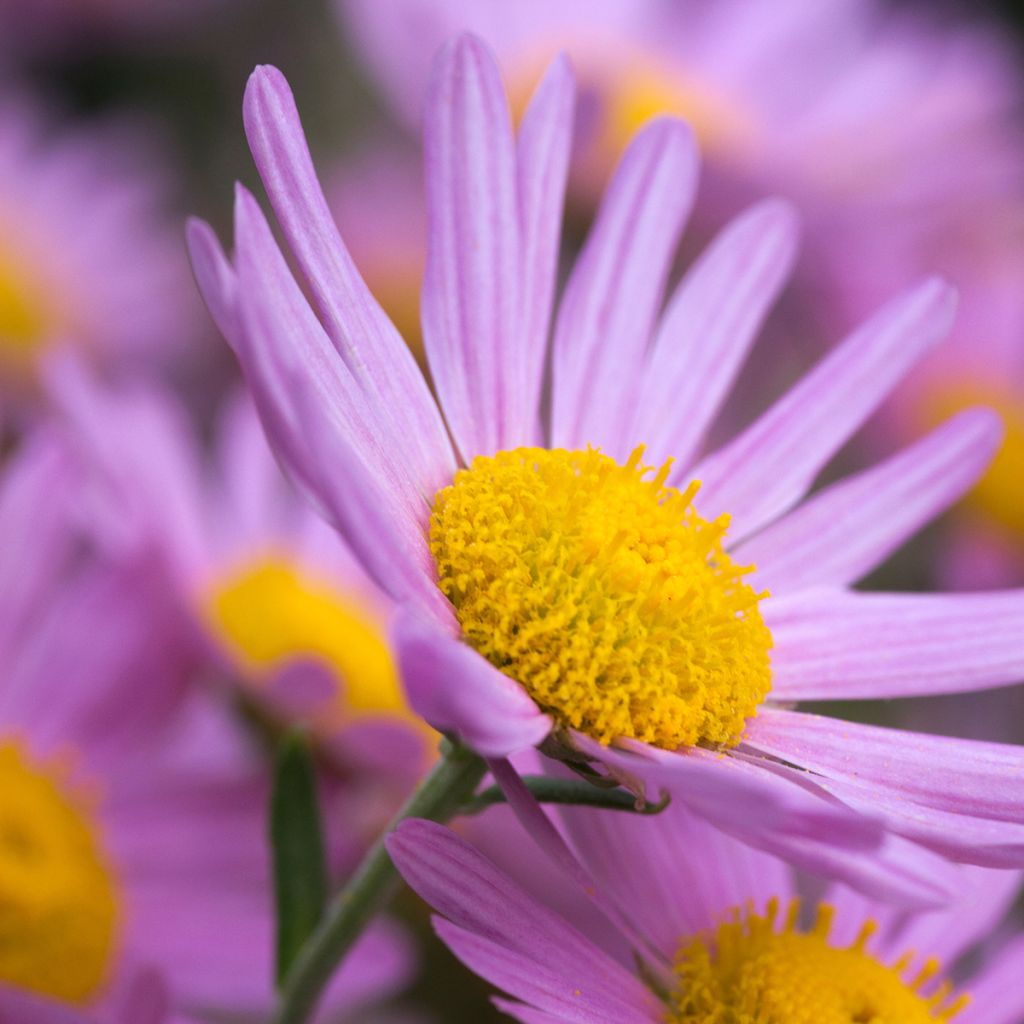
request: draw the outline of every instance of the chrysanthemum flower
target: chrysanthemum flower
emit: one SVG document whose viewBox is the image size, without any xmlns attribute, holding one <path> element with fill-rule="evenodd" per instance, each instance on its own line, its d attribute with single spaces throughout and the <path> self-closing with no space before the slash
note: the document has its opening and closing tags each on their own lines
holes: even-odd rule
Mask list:
<svg viewBox="0 0 1024 1024">
<path fill-rule="evenodd" d="M 140 968 L 152 966 L 162 972 L 174 1011 L 201 1016 L 266 1013 L 272 999 L 273 920 L 264 832 L 265 785 L 229 722 L 213 703 L 183 699 L 188 676 L 170 624 L 175 609 L 133 569 L 82 558 L 81 536 L 67 535 L 83 497 L 67 454 L 50 436 L 30 441 L 5 478 L 0 496 L 0 531 L 7 540 L 0 568 L 5 610 L 0 649 L 0 1020 L 64 1024 L 76 1008 L 94 1021 L 138 1024 L 144 1010 L 132 997 Z M 403 941 L 386 927 L 367 936 L 350 969 L 343 971 L 332 1001 L 340 1008 L 353 1007 L 400 984 L 409 966 Z"/>
<path fill-rule="evenodd" d="M 122 364 L 143 358 L 163 361 L 188 338 L 196 313 L 189 296 L 187 268 L 165 208 L 168 181 L 146 139 L 115 126 L 94 124 L 71 128 L 50 123 L 34 105 L 8 100 L 0 108 L 0 379 L 8 389 L 23 391 L 33 382 L 40 357 L 59 346 L 73 346 L 99 362 L 116 357 Z"/>
<path fill-rule="evenodd" d="M 407 706 L 387 631 L 394 604 L 374 585 L 334 532 L 281 475 L 247 395 L 236 395 L 226 403 L 214 431 L 212 454 L 208 457 L 171 394 L 151 386 L 107 387 L 73 361 L 61 360 L 48 369 L 48 391 L 63 415 L 69 439 L 91 471 L 90 526 L 108 548 L 145 566 L 153 585 L 161 588 L 181 610 L 189 634 L 181 639 L 203 649 L 212 675 L 225 680 L 278 722 L 300 721 L 314 732 L 322 751 L 347 773 L 379 786 L 376 820 L 388 816 L 429 764 L 437 738 Z"/>
<path fill-rule="evenodd" d="M 409 700 L 427 721 L 493 758 L 548 740 L 570 757 L 596 758 L 625 778 L 645 778 L 732 831 L 824 870 L 843 870 L 842 846 L 863 849 L 865 815 L 883 817 L 890 829 L 951 857 L 995 866 L 1024 861 L 1020 751 L 868 727 L 791 710 L 798 701 L 939 694 L 1014 682 L 1024 674 L 1024 593 L 951 596 L 859 593 L 848 588 L 974 481 L 998 444 L 999 425 L 988 411 L 967 411 L 877 467 L 806 497 L 818 473 L 919 357 L 943 337 L 953 314 L 952 291 L 933 279 L 888 304 L 726 447 L 702 456 L 702 439 L 793 259 L 796 229 L 791 208 L 775 200 L 756 205 L 724 230 L 662 307 L 665 278 L 694 191 L 697 163 L 691 135 L 681 121 L 655 120 L 626 151 L 552 321 L 554 276 L 572 116 L 573 81 L 565 61 L 555 61 L 526 110 L 516 137 L 495 64 L 483 44 L 464 36 L 442 51 L 428 101 L 425 137 L 430 238 L 421 317 L 439 409 L 400 338 L 362 283 L 326 210 L 287 85 L 273 68 L 255 71 L 245 99 L 246 125 L 256 160 L 307 291 L 292 275 L 254 198 L 239 188 L 233 264 L 204 224 L 190 229 L 194 264 L 209 307 L 236 351 L 277 454 L 385 590 L 408 609 L 394 630 Z"/>
<path fill-rule="evenodd" d="M 849 1024 L 852 1020 L 885 1024 L 1018 1024 L 1024 1009 L 1024 990 L 1015 981 L 1024 965 L 1024 939 L 1018 934 L 994 949 L 989 943 L 985 959 L 955 985 L 946 978 L 959 960 L 991 935 L 1019 891 L 1020 874 L 973 868 L 955 903 L 939 911 L 911 915 L 837 885 L 802 903 L 800 880 L 787 864 L 730 840 L 675 806 L 656 820 L 630 819 L 591 810 L 576 817 L 591 843 L 578 845 L 636 931 L 635 961 L 610 956 L 600 928 L 583 933 L 501 872 L 470 845 L 437 823 L 408 820 L 388 839 L 388 849 L 407 882 L 441 915 L 434 920 L 436 932 L 467 966 L 513 998 L 494 1000 L 509 1017 L 531 1024 L 584 1021 L 608 1024 L 704 1024 L 739 1021 L 752 1024 Z"/>
</svg>

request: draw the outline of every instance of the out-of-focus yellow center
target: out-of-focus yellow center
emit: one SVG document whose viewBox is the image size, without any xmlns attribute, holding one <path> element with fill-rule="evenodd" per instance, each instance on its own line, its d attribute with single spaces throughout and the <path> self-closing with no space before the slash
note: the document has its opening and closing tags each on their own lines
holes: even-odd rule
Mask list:
<svg viewBox="0 0 1024 1024">
<path fill-rule="evenodd" d="M 60 316 L 53 297 L 43 282 L 32 273 L 23 256 L 13 249 L 9 251 L 0 246 L 0 359 L 20 368 L 59 330 Z"/>
<path fill-rule="evenodd" d="M 605 85 L 605 132 L 608 148 L 617 156 L 647 120 L 663 114 L 686 120 L 705 153 L 723 154 L 736 151 L 749 144 L 755 136 L 756 126 L 753 115 L 739 107 L 735 101 L 696 79 L 689 79 L 681 69 L 666 66 L 655 58 L 633 60 Z"/>
<path fill-rule="evenodd" d="M 215 587 L 209 598 L 209 613 L 216 631 L 249 672 L 260 678 L 294 660 L 312 658 L 330 667 L 342 683 L 344 710 L 349 715 L 408 714 L 396 668 L 379 622 L 357 602 L 329 584 L 301 572 L 283 559 L 269 558 L 250 564 Z"/>
<path fill-rule="evenodd" d="M 85 1004 L 95 995 L 107 979 L 114 953 L 119 915 L 118 884 L 103 854 L 89 805 L 65 785 L 58 770 L 34 763 L 18 743 L 8 740 L 0 742 L 0 982 L 74 1004 Z"/>
<path fill-rule="evenodd" d="M 737 911 L 733 919 L 722 924 L 713 935 L 698 937 L 682 946 L 674 966 L 677 983 L 665 1018 L 666 1024 L 930 1024 L 951 1020 L 966 1005 L 967 997 L 952 998 L 948 982 L 926 995 L 922 993 L 940 970 L 933 959 L 908 978 L 911 954 L 890 965 L 883 964 L 864 948 L 876 925 L 868 920 L 851 946 L 838 948 L 827 943 L 834 911 L 827 904 L 819 907 L 815 925 L 805 933 L 797 927 L 798 903 L 794 900 L 785 919 L 778 924 L 779 902 L 772 899 L 765 916 Z"/>
<path fill-rule="evenodd" d="M 555 720 L 605 743 L 627 736 L 670 749 L 692 745 L 734 745 L 770 688 L 770 634 L 759 611 L 759 596 L 742 578 L 750 569 L 736 566 L 721 545 L 728 517 L 706 522 L 692 507 L 698 483 L 682 491 L 667 485 L 668 463 L 651 479 L 639 447 L 624 466 L 596 450 L 574 451 L 523 448 L 478 458 L 437 495 L 430 524 L 430 542 L 441 590 L 453 603 L 466 641 L 506 674 L 519 681 Z"/>
<path fill-rule="evenodd" d="M 1003 419 L 1005 435 L 1001 446 L 985 474 L 978 482 L 968 497 L 967 504 L 1005 529 L 1012 531 L 1024 539 L 1024 395 L 1009 393 L 1004 389 L 975 386 L 968 384 L 933 394 L 927 403 L 926 418 L 932 422 L 937 422 L 967 407 L 981 404 L 994 409 Z"/>
</svg>

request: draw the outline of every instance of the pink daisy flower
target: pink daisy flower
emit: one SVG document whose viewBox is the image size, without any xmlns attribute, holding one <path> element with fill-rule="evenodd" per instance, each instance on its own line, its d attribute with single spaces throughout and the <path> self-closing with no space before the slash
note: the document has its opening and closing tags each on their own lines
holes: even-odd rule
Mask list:
<svg viewBox="0 0 1024 1024">
<path fill-rule="evenodd" d="M 664 283 L 693 196 L 698 166 L 691 134 L 682 122 L 656 119 L 635 138 L 620 163 L 555 313 L 554 282 L 572 117 L 573 79 L 564 60 L 553 63 L 514 132 L 494 58 L 479 41 L 465 36 L 444 48 L 428 97 L 425 133 L 429 238 L 422 307 L 425 346 L 439 406 L 398 335 L 362 282 L 326 209 L 286 82 L 273 68 L 257 69 L 246 92 L 245 122 L 256 161 L 306 289 L 293 276 L 255 199 L 239 187 L 232 263 L 202 223 L 189 230 L 194 266 L 210 310 L 238 355 L 277 455 L 384 590 L 405 608 L 393 632 L 410 704 L 432 725 L 494 759 L 536 744 L 569 759 L 594 759 L 633 784 L 660 787 L 722 827 L 813 868 L 924 899 L 922 879 L 874 872 L 859 854 L 878 838 L 876 822 L 944 856 L 998 867 L 1024 861 L 1020 750 L 863 726 L 792 710 L 798 701 L 892 697 L 974 690 L 1014 682 L 1024 676 L 1024 592 L 962 596 L 860 593 L 849 587 L 973 483 L 999 443 L 999 423 L 982 409 L 966 412 L 875 468 L 806 496 L 821 469 L 921 356 L 941 340 L 954 314 L 951 289 L 935 279 L 890 302 L 766 412 L 720 450 L 703 453 L 704 436 L 794 258 L 796 227 L 792 210 L 779 200 L 760 203 L 725 228 L 665 302 Z"/>
<path fill-rule="evenodd" d="M 5 609 L 0 656 L 0 1020 L 62 1024 L 79 1012 L 92 1022 L 136 1024 L 160 1005 L 141 973 L 155 966 L 166 984 L 168 1008 L 185 1015 L 264 1014 L 272 1002 L 273 923 L 264 825 L 265 785 L 229 720 L 212 703 L 183 699 L 190 666 L 176 643 L 175 608 L 133 568 L 82 559 L 81 540 L 70 520 L 80 507 L 75 465 L 52 435 L 31 438 L 8 471 L 0 492 L 0 526 L 8 542 L 0 567 Z M 328 1001 L 340 1013 L 392 990 L 406 978 L 409 957 L 401 938 L 386 926 L 368 934 Z"/>
<path fill-rule="evenodd" d="M 189 337 L 196 312 L 189 296 L 187 267 L 165 209 L 168 184 L 144 138 L 111 125 L 63 126 L 52 124 L 33 105 L 7 100 L 0 109 L 0 379 L 10 391 L 31 392 L 40 358 L 57 347 L 73 346 L 98 363 L 136 364 L 142 359 L 163 361 Z"/>
<path fill-rule="evenodd" d="M 1024 934 L 1007 926 L 997 944 L 991 938 L 1020 890 L 1020 874 L 971 869 L 954 903 L 940 910 L 915 914 L 870 899 L 840 884 L 818 891 L 817 901 L 800 901 L 807 889 L 788 864 L 738 844 L 674 805 L 655 821 L 592 811 L 575 813 L 579 854 L 593 866 L 607 892 L 634 927 L 632 951 L 623 957 L 608 954 L 610 925 L 580 930 L 502 872 L 470 845 L 439 824 L 408 819 L 388 840 L 388 849 L 407 882 L 438 912 L 434 930 L 465 965 L 513 998 L 495 998 L 495 1004 L 512 1018 L 530 1024 L 566 1022 L 705 1024 L 711 1021 L 756 1021 L 760 1024 L 819 1024 L 860 1020 L 909 1024 L 954 1020 L 958 1024 L 1018 1024 L 1024 1011 L 1024 992 L 1015 981 L 1024 965 Z M 956 965 L 984 942 L 987 955 L 965 975 Z M 957 984 L 943 979 L 956 970 Z"/>
</svg>

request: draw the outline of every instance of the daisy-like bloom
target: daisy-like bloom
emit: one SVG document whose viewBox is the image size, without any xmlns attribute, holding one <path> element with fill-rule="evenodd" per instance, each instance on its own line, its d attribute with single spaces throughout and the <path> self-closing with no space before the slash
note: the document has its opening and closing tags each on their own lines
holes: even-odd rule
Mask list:
<svg viewBox="0 0 1024 1024">
<path fill-rule="evenodd" d="M 463 36 L 443 49 L 429 95 L 425 131 L 429 240 L 422 306 L 424 340 L 440 410 L 400 338 L 362 282 L 327 212 L 286 82 L 273 68 L 255 71 L 244 102 L 249 143 L 305 286 L 295 280 L 254 197 L 238 189 L 233 263 L 202 223 L 190 227 L 193 260 L 208 306 L 238 354 L 270 439 L 291 475 L 310 494 L 381 587 L 406 608 L 393 630 L 409 702 L 431 724 L 495 759 L 540 742 L 568 757 L 597 759 L 622 777 L 664 788 L 723 827 L 819 870 L 844 872 L 891 892 L 911 879 L 845 857 L 871 841 L 869 819 L 946 856 L 1001 867 L 1024 861 L 1020 750 L 856 725 L 792 710 L 798 701 L 890 697 L 982 689 L 1024 677 L 1024 593 L 951 596 L 859 593 L 848 587 L 972 484 L 999 443 L 998 422 L 986 410 L 967 411 L 869 471 L 805 497 L 820 470 L 918 359 L 944 336 L 954 312 L 952 291 L 933 279 L 886 305 L 755 422 L 717 452 L 702 455 L 703 438 L 793 260 L 796 228 L 791 208 L 775 200 L 750 208 L 718 236 L 662 307 L 665 280 L 694 191 L 697 163 L 691 134 L 681 121 L 656 119 L 628 147 L 553 318 L 554 277 L 573 108 L 573 80 L 565 60 L 552 64 L 514 132 L 496 65 L 482 42 Z"/>
<path fill-rule="evenodd" d="M 171 394 L 151 386 L 106 387 L 74 360 L 54 361 L 47 377 L 50 395 L 63 413 L 69 439 L 93 473 L 92 525 L 109 549 L 146 567 L 154 586 L 162 587 L 189 623 L 186 637 L 204 649 L 212 673 L 235 687 L 277 721 L 301 721 L 313 731 L 323 752 L 350 777 L 376 789 L 362 800 L 379 826 L 426 768 L 438 739 L 407 706 L 387 633 L 392 604 L 323 521 L 282 477 L 248 397 L 239 394 L 227 403 L 214 432 L 212 452 L 208 457 Z"/>
<path fill-rule="evenodd" d="M 194 307 L 190 300 L 187 267 L 165 208 L 166 174 L 142 138 L 111 125 L 62 126 L 51 122 L 33 104 L 9 99 L 0 107 L 0 379 L 9 391 L 30 391 L 41 356 L 59 346 L 74 346 L 98 362 L 163 361 L 187 339 L 194 324 Z"/>
<path fill-rule="evenodd" d="M 0 493 L 0 529 L 6 539 L 0 572 L 5 611 L 0 648 L 0 1020 L 62 1024 L 81 1011 L 90 1021 L 138 1024 L 145 1016 L 147 985 L 139 993 L 139 971 L 154 966 L 165 980 L 169 1004 L 177 1012 L 204 1018 L 266 1013 L 272 999 L 273 926 L 264 821 L 266 787 L 229 721 L 212 703 L 185 699 L 189 664 L 175 641 L 174 608 L 132 568 L 87 559 L 70 520 L 81 507 L 80 477 L 66 450 L 50 435 L 30 439 L 6 475 Z M 409 967 L 404 943 L 386 927 L 368 935 L 330 1000 L 339 1013 L 400 985 Z"/>
<path fill-rule="evenodd" d="M 636 928 L 633 957 L 609 956 L 601 928 L 578 929 L 508 877 L 470 845 L 439 824 L 406 820 L 388 840 L 389 851 L 407 881 L 441 915 L 433 920 L 439 936 L 467 966 L 513 998 L 494 999 L 500 1010 L 525 1024 L 583 1021 L 607 1024 L 726 1024 L 849 1024 L 869 1021 L 873 1024 L 1018 1024 L 1024 1013 L 1024 991 L 1016 980 L 1024 966 L 1024 936 L 1019 932 L 996 945 L 989 941 L 1019 891 L 1020 873 L 971 869 L 954 904 L 937 911 L 913 915 L 836 884 L 803 901 L 801 879 L 783 862 L 739 844 L 674 805 L 655 821 L 599 812 L 577 813 L 581 856 L 590 861 L 613 899 Z M 984 959 L 954 985 L 947 976 L 979 944 L 986 942 Z"/>
</svg>

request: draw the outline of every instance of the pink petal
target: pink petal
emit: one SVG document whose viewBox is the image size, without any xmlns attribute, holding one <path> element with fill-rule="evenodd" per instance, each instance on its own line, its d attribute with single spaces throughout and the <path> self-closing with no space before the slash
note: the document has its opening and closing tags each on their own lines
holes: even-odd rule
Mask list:
<svg viewBox="0 0 1024 1024">
<path fill-rule="evenodd" d="M 440 415 L 411 353 L 358 274 L 335 225 L 315 173 L 291 91 L 283 75 L 275 67 L 261 66 L 252 73 L 245 93 L 244 114 L 247 137 L 266 190 L 299 267 L 308 282 L 316 311 L 354 380 L 384 420 L 387 437 L 412 467 L 412 474 L 422 494 L 429 499 L 452 478 L 455 464 Z"/>
<path fill-rule="evenodd" d="M 214 232 L 208 223 L 196 218 L 190 218 L 187 223 L 186 238 L 195 280 L 202 296 L 218 329 L 231 346 L 235 347 L 238 328 L 236 309 L 236 276 Z"/>
<path fill-rule="evenodd" d="M 963 411 L 914 445 L 872 468 L 825 489 L 739 546 L 734 553 L 742 564 L 756 564 L 758 584 L 782 593 L 813 585 L 844 585 L 855 581 L 875 567 L 909 537 L 960 498 L 975 483 L 997 450 L 1002 432 L 998 417 L 984 409 Z"/>
<path fill-rule="evenodd" d="M 447 943 L 456 927 L 457 956 L 471 947 L 457 940 L 464 935 L 486 943 L 496 957 L 508 957 L 507 963 L 549 970 L 550 989 L 540 992 L 507 976 L 493 982 L 518 997 L 549 1011 L 565 1011 L 551 999 L 560 991 L 580 989 L 582 1004 L 589 1007 L 606 1001 L 625 1010 L 652 1006 L 654 996 L 622 967 L 553 912 L 541 905 L 472 847 L 449 830 L 431 822 L 412 819 L 403 822 L 387 841 L 388 850 L 407 883 L 429 904 L 453 923 L 439 922 L 438 932 Z"/>
<path fill-rule="evenodd" d="M 639 132 L 621 160 L 562 298 L 554 336 L 553 371 L 552 447 L 579 448 L 594 444 L 618 459 L 629 454 L 634 440 L 624 434 L 633 413 L 650 335 L 661 305 L 666 277 L 695 192 L 697 173 L 696 149 L 689 129 L 679 121 L 660 117 Z"/>
<path fill-rule="evenodd" d="M 1015 683 L 1024 678 L 1024 590 L 966 594 L 895 594 L 822 590 L 764 605 L 766 620 L 774 636 L 772 698 L 782 701 L 813 699 L 853 699 L 914 696 L 978 690 Z"/>
<path fill-rule="evenodd" d="M 915 803 L 960 814 L 1024 823 L 1024 747 L 916 733 L 904 730 L 865 725 L 799 712 L 765 709 L 747 727 L 743 744 L 822 775 L 879 785 Z"/>
<path fill-rule="evenodd" d="M 788 203 L 770 199 L 751 208 L 726 226 L 688 272 L 670 301 L 660 324 L 635 410 L 629 437 L 650 445 L 651 461 L 659 465 L 670 455 L 677 461 L 677 477 L 684 474 L 737 373 L 767 313 L 791 271 L 797 245 L 798 227 L 795 211 Z"/>
<path fill-rule="evenodd" d="M 478 39 L 463 35 L 450 42 L 439 54 L 427 102 L 424 135 L 428 217 L 428 248 L 422 300 L 424 342 L 435 384 L 450 428 L 464 460 L 532 442 L 537 407 L 530 406 L 527 390 L 527 363 L 522 330 L 522 262 L 514 138 L 506 96 L 492 55 Z"/>
<path fill-rule="evenodd" d="M 468 646 L 424 622 L 409 611 L 399 611 L 394 618 L 391 635 L 410 706 L 436 729 L 455 733 L 476 752 L 486 757 L 504 757 L 540 743 L 550 731 L 551 723 L 520 685 L 503 674 Z"/>
<path fill-rule="evenodd" d="M 725 512 L 733 516 L 732 538 L 745 538 L 797 503 L 834 452 L 853 434 L 924 353 L 945 335 L 953 319 L 955 295 L 945 283 L 933 279 L 888 304 L 822 361 L 766 413 L 728 445 L 700 463 L 691 475 L 704 483 L 698 502 L 702 515 L 709 518 Z"/>
<path fill-rule="evenodd" d="M 1019 1024 L 1024 1017 L 1024 986 L 1020 982 L 1024 967 L 1024 936 L 1018 936 L 993 955 L 990 955 L 966 987 L 971 996 L 971 1001 L 963 1012 L 956 1019 L 958 1024 Z"/>
<path fill-rule="evenodd" d="M 518 137 L 518 183 L 522 244 L 523 285 L 522 344 L 525 367 L 523 410 L 536 419 L 540 404 L 540 395 L 549 336 L 558 262 L 565 190 L 568 173 L 575 97 L 575 82 L 568 61 L 562 55 L 553 62 L 530 103 L 523 118 Z M 529 421 L 524 426 L 540 426 Z"/>
<path fill-rule="evenodd" d="M 380 585 L 395 597 L 412 599 L 441 616 L 442 611 L 423 528 L 428 508 L 400 463 L 395 463 L 392 448 L 375 411 L 335 352 L 287 268 L 256 202 L 240 189 L 237 212 L 239 292 L 242 328 L 238 355 L 269 437 L 289 473 L 318 503 Z"/>
</svg>

